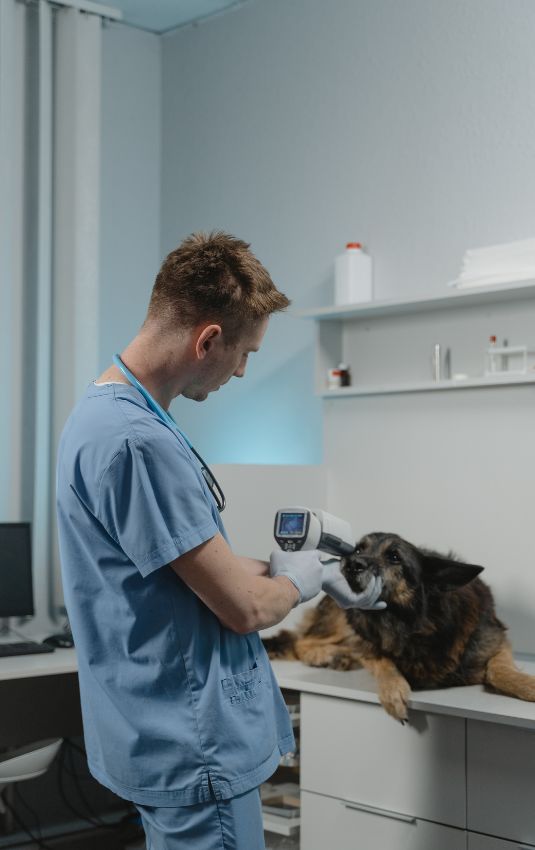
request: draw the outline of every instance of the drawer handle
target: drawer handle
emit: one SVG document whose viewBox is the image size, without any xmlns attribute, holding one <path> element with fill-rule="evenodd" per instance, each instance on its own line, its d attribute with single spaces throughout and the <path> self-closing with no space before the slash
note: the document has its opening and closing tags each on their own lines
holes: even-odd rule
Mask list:
<svg viewBox="0 0 535 850">
<path fill-rule="evenodd" d="M 364 804 L 341 801 L 344 806 L 348 808 L 389 818 L 409 823 L 416 823 L 416 817 L 406 815 L 392 811 L 370 806 Z"/>
</svg>

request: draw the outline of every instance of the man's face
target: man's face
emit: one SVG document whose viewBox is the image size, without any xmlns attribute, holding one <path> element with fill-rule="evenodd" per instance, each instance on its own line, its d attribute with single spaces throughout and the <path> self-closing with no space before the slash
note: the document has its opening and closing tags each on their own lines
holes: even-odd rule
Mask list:
<svg viewBox="0 0 535 850">
<path fill-rule="evenodd" d="M 216 391 L 233 377 L 241 378 L 245 374 L 249 353 L 258 351 L 268 326 L 269 316 L 251 324 L 250 328 L 244 332 L 237 343 L 231 346 L 226 346 L 223 337 L 219 337 L 213 340 L 201 364 L 197 376 L 182 393 L 185 397 L 200 401 L 205 400 L 209 393 Z"/>
</svg>

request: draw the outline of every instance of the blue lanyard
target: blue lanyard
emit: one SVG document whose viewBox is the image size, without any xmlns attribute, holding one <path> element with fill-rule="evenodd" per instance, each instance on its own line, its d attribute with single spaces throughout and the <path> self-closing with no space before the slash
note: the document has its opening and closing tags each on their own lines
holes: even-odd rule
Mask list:
<svg viewBox="0 0 535 850">
<path fill-rule="evenodd" d="M 201 471 L 206 482 L 215 500 L 219 512 L 223 511 L 226 505 L 226 500 L 223 492 L 215 477 L 208 466 L 198 452 L 196 451 L 187 437 L 178 426 L 174 418 L 168 411 L 164 410 L 148 391 L 126 366 L 118 354 L 114 354 L 112 359 L 114 364 L 118 367 L 130 383 L 142 394 L 148 405 L 159 418 L 173 430 L 177 432 L 184 440 L 194 455 L 199 461 L 201 465 Z"/>
<path fill-rule="evenodd" d="M 172 415 L 161 406 L 141 383 L 126 366 L 118 354 L 114 354 L 112 359 L 114 364 L 118 367 L 131 384 L 142 394 L 150 408 L 156 413 L 159 418 L 180 434 L 190 448 L 193 449 L 193 446 L 185 434 L 181 431 Z"/>
</svg>

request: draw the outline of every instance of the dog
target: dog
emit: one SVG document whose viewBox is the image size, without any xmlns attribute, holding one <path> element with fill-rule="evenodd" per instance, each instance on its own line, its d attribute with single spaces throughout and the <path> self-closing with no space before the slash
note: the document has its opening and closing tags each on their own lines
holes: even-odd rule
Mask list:
<svg viewBox="0 0 535 850">
<path fill-rule="evenodd" d="M 309 609 L 295 633 L 285 630 L 263 642 L 272 659 L 297 659 L 308 665 L 343 670 L 365 667 L 375 676 L 382 705 L 391 716 L 403 723 L 407 721 L 411 690 L 482 684 L 495 692 L 535 702 L 535 677 L 522 672 L 515 665 L 505 625 L 497 618 L 491 589 L 478 576 L 484 567 L 463 563 L 452 554 L 445 555 L 415 546 L 396 534 L 375 532 L 362 537 L 353 553 L 341 560 L 341 570 L 352 591 L 359 593 L 363 591 L 373 575 L 382 577 L 381 599 L 388 605 L 383 611 L 341 609 L 328 595 L 313 609 Z"/>
</svg>

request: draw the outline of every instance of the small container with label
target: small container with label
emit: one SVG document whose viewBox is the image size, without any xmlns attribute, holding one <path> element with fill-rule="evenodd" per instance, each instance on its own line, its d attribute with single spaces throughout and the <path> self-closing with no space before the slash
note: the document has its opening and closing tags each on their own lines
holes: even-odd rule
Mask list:
<svg viewBox="0 0 535 850">
<path fill-rule="evenodd" d="M 340 368 L 332 368 L 327 370 L 327 386 L 328 390 L 336 390 L 342 387 L 342 376 Z"/>
<path fill-rule="evenodd" d="M 339 363 L 338 369 L 340 372 L 340 379 L 342 387 L 346 387 L 351 385 L 351 377 L 349 367 L 346 363 Z"/>
<path fill-rule="evenodd" d="M 327 385 L 329 390 L 336 390 L 345 387 L 350 386 L 351 380 L 350 371 L 348 365 L 344 363 L 340 363 L 336 368 L 329 369 L 327 373 Z"/>
</svg>

